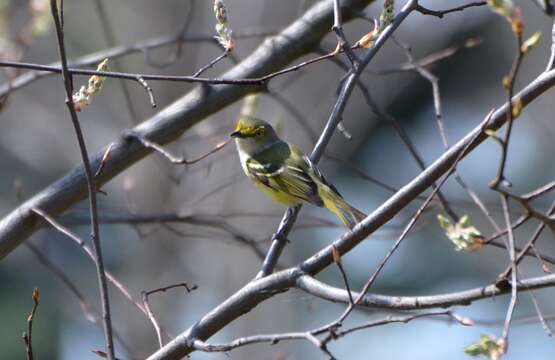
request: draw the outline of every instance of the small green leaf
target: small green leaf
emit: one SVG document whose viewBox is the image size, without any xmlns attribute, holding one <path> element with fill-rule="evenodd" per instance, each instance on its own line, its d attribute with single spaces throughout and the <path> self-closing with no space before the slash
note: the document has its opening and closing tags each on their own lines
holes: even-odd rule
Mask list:
<svg viewBox="0 0 555 360">
<path fill-rule="evenodd" d="M 454 244 L 457 251 L 475 251 L 480 249 L 484 244 L 484 240 L 479 230 L 477 230 L 474 226 L 470 225 L 470 220 L 468 215 L 463 215 L 455 225 L 453 225 L 450 220 L 446 218 L 443 214 L 438 214 L 437 218 L 440 225 L 445 232 L 447 238 Z"/>
<path fill-rule="evenodd" d="M 521 51 L 523 54 L 527 54 L 539 41 L 541 36 L 541 32 L 536 32 L 531 36 L 523 43 L 521 47 Z"/>
<path fill-rule="evenodd" d="M 464 348 L 463 351 L 467 354 L 473 356 L 483 356 L 491 360 L 499 360 L 505 352 L 505 343 L 503 339 L 496 340 L 495 338 L 489 335 L 482 334 L 479 341 L 472 344 Z"/>
</svg>

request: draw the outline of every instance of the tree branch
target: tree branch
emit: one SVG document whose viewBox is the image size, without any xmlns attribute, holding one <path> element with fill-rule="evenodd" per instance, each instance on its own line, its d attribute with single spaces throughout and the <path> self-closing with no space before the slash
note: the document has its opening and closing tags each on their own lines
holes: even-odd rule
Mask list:
<svg viewBox="0 0 555 360">
<path fill-rule="evenodd" d="M 510 287 L 498 288 L 494 283 L 486 286 L 451 293 L 421 296 L 394 296 L 375 294 L 368 294 L 364 295 L 358 305 L 363 307 L 380 308 L 391 310 L 414 310 L 434 308 L 445 308 L 457 305 L 469 306 L 472 302 L 503 294 L 507 294 L 511 291 Z M 297 288 L 325 300 L 335 302 L 349 304 L 349 297 L 347 291 L 326 284 L 308 275 L 304 275 L 299 277 L 296 283 Z M 517 287 L 517 291 L 525 291 L 547 287 L 551 287 L 555 285 L 555 274 L 551 274 L 545 276 L 537 277 L 520 281 Z M 352 297 L 357 297 L 361 294 L 357 292 L 352 292 Z"/>
</svg>

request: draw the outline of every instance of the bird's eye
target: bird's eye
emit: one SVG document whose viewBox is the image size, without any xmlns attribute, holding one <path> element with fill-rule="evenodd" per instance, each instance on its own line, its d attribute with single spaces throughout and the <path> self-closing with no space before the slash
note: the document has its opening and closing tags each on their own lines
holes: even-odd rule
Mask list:
<svg viewBox="0 0 555 360">
<path fill-rule="evenodd" d="M 264 126 L 257 128 L 256 133 L 257 136 L 261 136 L 265 134 L 266 130 Z"/>
</svg>

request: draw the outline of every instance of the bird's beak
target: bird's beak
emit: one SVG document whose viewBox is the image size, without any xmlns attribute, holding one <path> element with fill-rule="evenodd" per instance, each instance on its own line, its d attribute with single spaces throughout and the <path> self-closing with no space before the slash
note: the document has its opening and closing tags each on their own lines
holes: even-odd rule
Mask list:
<svg viewBox="0 0 555 360">
<path fill-rule="evenodd" d="M 239 131 L 235 131 L 230 134 L 231 139 L 232 138 L 243 138 L 243 134 Z"/>
</svg>

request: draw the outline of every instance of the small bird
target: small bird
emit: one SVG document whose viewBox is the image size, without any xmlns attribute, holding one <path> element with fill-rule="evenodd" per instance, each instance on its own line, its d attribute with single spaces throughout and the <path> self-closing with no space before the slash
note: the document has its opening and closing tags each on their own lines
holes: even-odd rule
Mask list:
<svg viewBox="0 0 555 360">
<path fill-rule="evenodd" d="M 347 203 L 339 193 L 335 186 L 327 181 L 321 172 L 299 148 L 280 139 L 270 124 L 257 118 L 242 116 L 238 121 L 234 132 L 229 135 L 235 140 L 242 167 L 246 175 L 262 190 L 275 200 L 288 206 L 293 206 L 306 202 L 319 207 L 325 207 L 333 213 L 350 229 L 367 216 Z"/>
</svg>

